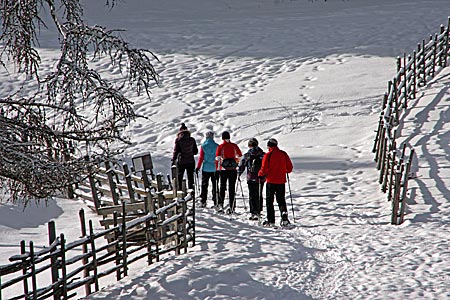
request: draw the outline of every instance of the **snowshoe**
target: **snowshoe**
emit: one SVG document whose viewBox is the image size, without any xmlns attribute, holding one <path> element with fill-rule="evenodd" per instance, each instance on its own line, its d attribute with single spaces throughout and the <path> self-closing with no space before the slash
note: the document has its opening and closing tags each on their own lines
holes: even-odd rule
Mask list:
<svg viewBox="0 0 450 300">
<path fill-rule="evenodd" d="M 266 220 L 262 223 L 263 227 L 274 227 L 275 225 L 275 223 L 270 222 L 267 220 Z"/>
<path fill-rule="evenodd" d="M 287 227 L 291 225 L 289 224 L 291 224 L 289 220 L 281 220 L 280 225 L 282 227 Z"/>
<path fill-rule="evenodd" d="M 255 214 L 252 214 L 249 218 L 249 220 L 254 220 L 252 221 L 256 220 L 259 220 L 259 216 Z"/>
<path fill-rule="evenodd" d="M 235 213 L 234 210 L 233 210 L 230 208 L 229 207 L 226 211 L 226 214 L 230 214 L 228 215 L 233 214 Z"/>
<path fill-rule="evenodd" d="M 291 224 L 289 220 L 288 221 L 288 216 L 287 212 L 284 212 L 282 215 L 282 219 L 280 223 L 280 226 L 285 227 L 290 225 Z"/>
</svg>

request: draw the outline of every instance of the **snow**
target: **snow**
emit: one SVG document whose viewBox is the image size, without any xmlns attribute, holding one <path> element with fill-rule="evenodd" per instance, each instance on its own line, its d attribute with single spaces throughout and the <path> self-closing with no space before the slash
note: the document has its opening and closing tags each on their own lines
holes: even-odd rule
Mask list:
<svg viewBox="0 0 450 300">
<path fill-rule="evenodd" d="M 402 127 L 400 140 L 413 146 L 417 153 L 417 178 L 410 181 L 410 199 L 404 225 L 390 226 L 390 204 L 380 190 L 372 150 L 383 94 L 396 69 L 395 58 L 416 49 L 417 43 L 438 31 L 441 24 L 447 25 L 450 0 L 330 0 L 326 1 L 286 0 L 156 0 L 119 2 L 113 10 L 106 9 L 100 1 L 86 1 L 86 14 L 90 22 L 128 30 L 124 34 L 132 44 L 153 51 L 161 61 L 156 67 L 162 78 L 161 86 L 153 88 L 151 100 L 131 93 L 138 112 L 150 118 L 139 120 L 129 129 L 134 142 L 126 151 L 126 157 L 150 150 L 157 171 L 167 173 L 175 136 L 181 122 L 186 123 L 199 145 L 206 130 L 215 130 L 217 142 L 223 130 L 230 130 L 232 139 L 245 151 L 248 138 L 256 137 L 264 147 L 270 137 L 277 138 L 281 148 L 289 153 L 295 166 L 290 179 L 296 227 L 290 231 L 263 228 L 248 220 L 241 192 L 237 193 L 237 217 L 213 214 L 210 209 L 199 209 L 197 215 L 197 244 L 185 254 L 158 262 L 146 268 L 133 271 L 131 275 L 86 299 L 425 299 L 448 299 L 450 295 L 449 242 L 449 133 L 450 69 L 446 68 L 420 92 L 418 99 L 411 102 Z M 47 245 L 46 222 L 55 220 L 58 233 L 64 232 L 70 241 L 79 235 L 77 212 L 82 206 L 91 218 L 96 218 L 83 202 L 57 198 L 46 206 L 20 208 L 4 203 L 0 206 L 1 264 L 18 252 L 20 239 L 32 240 L 38 245 Z M 51 33 L 42 32 L 42 65 L 52 66 L 55 50 Z M 0 73 L 0 89 L 4 95 L 21 87 L 16 75 Z M 103 60 L 95 62 L 102 72 L 116 72 Z M 287 193 L 290 217 L 293 222 L 290 199 Z M 248 194 L 244 181 L 244 200 Z"/>
</svg>

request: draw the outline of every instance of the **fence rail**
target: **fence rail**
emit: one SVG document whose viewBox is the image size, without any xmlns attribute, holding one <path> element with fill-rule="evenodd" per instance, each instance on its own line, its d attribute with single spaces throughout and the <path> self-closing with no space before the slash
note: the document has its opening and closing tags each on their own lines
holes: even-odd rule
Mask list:
<svg viewBox="0 0 450 300">
<path fill-rule="evenodd" d="M 397 58 L 397 72 L 393 79 L 388 82 L 388 90 L 384 95 L 381 113 L 376 134 L 373 150 L 379 173 L 379 181 L 382 191 L 387 193 L 388 201 L 392 201 L 391 224 L 399 224 L 403 223 L 407 200 L 408 180 L 412 162 L 415 154 L 414 150 L 410 148 L 407 156 L 406 145 L 397 148 L 396 140 L 398 127 L 402 121 L 401 117 L 408 107 L 408 101 L 417 97 L 417 89 L 426 85 L 428 81 L 432 79 L 440 69 L 446 67 L 450 54 L 450 16 L 446 27 L 442 24 L 439 32 L 418 44 L 412 55 L 405 55 Z"/>
</svg>

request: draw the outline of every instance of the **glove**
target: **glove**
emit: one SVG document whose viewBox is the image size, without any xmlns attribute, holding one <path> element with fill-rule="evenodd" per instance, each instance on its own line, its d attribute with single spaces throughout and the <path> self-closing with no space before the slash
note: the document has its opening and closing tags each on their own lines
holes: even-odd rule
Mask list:
<svg viewBox="0 0 450 300">
<path fill-rule="evenodd" d="M 200 168 L 195 168 L 195 172 L 198 176 L 199 169 Z"/>
</svg>

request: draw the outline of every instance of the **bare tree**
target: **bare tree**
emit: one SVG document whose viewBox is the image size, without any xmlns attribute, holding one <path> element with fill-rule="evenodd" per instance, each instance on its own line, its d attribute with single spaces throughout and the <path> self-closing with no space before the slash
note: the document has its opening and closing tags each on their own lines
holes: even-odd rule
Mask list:
<svg viewBox="0 0 450 300">
<path fill-rule="evenodd" d="M 14 65 L 17 71 L 36 81 L 36 92 L 24 95 L 21 90 L 0 99 L 0 189 L 13 200 L 20 199 L 45 198 L 51 196 L 77 181 L 90 162 L 85 157 L 104 159 L 111 155 L 111 143 L 129 143 L 129 139 L 124 133 L 125 127 L 138 116 L 133 107 L 133 102 L 124 96 L 124 88 L 134 87 L 138 94 L 145 93 L 149 98 L 151 85 L 159 82 L 152 61 L 158 58 L 149 50 L 132 48 L 120 35 L 119 31 L 108 30 L 100 26 L 88 26 L 83 17 L 83 11 L 79 0 L 0 0 L 1 33 L 0 40 L 0 62 L 6 72 L 7 66 Z M 56 26 L 59 36 L 60 50 L 57 62 L 51 70 L 40 70 L 41 60 L 38 49 L 39 44 L 38 33 L 50 26 Z M 120 77 L 108 80 L 93 67 L 92 61 L 101 57 L 107 59 L 122 72 Z M 49 25 L 43 22 L 43 13 L 50 15 Z M 118 0 L 110 0 L 105 3 L 110 7 L 114 6 Z"/>
</svg>

